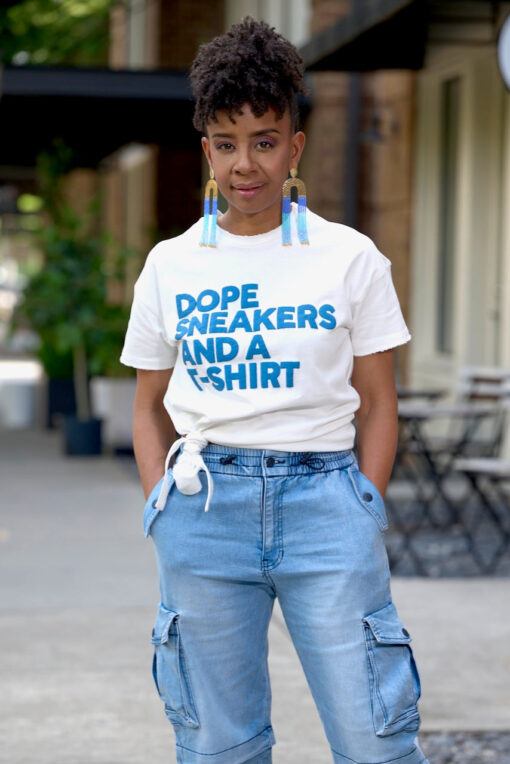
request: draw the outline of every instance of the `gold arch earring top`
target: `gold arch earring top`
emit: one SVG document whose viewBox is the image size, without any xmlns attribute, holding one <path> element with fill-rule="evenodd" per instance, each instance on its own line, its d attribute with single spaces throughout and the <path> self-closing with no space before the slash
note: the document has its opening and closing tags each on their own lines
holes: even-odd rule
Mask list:
<svg viewBox="0 0 510 764">
<path fill-rule="evenodd" d="M 299 196 L 306 196 L 306 190 L 305 185 L 303 181 L 297 177 L 297 168 L 291 168 L 290 171 L 291 178 L 288 178 L 284 183 L 282 187 L 282 195 L 290 197 L 291 191 L 294 186 L 297 190 Z"/>
<path fill-rule="evenodd" d="M 205 198 L 209 198 L 212 191 L 212 198 L 217 200 L 218 192 L 218 187 L 214 177 L 214 170 L 210 166 L 210 178 L 207 182 L 205 188 Z"/>
</svg>

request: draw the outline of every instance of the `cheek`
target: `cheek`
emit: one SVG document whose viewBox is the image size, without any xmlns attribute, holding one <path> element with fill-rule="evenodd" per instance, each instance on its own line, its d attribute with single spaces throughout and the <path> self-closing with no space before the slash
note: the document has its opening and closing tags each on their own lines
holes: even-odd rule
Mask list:
<svg viewBox="0 0 510 764">
<path fill-rule="evenodd" d="M 216 180 L 219 184 L 223 184 L 227 183 L 227 180 L 229 176 L 229 171 L 225 168 L 224 163 L 215 161 L 212 165 L 215 175 Z"/>
<path fill-rule="evenodd" d="M 287 177 L 290 164 L 290 156 L 288 151 L 283 150 L 277 154 L 274 158 L 273 163 L 274 175 L 281 177 L 282 183 Z"/>
</svg>

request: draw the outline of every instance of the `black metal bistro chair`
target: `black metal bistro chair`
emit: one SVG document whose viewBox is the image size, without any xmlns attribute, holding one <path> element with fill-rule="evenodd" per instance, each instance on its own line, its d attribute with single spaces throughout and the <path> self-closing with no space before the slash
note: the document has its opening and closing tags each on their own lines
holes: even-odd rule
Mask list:
<svg viewBox="0 0 510 764">
<path fill-rule="evenodd" d="M 399 401 L 400 439 L 394 474 L 387 498 L 393 528 L 400 537 L 400 546 L 389 546 L 390 561 L 395 568 L 404 554 L 409 555 L 418 574 L 427 575 L 429 568 L 423 538 L 433 538 L 428 547 L 438 546 L 437 539 L 455 538 L 457 546 L 462 543 L 482 570 L 488 569 L 482 556 L 477 553 L 476 536 L 466 515 L 465 506 L 476 498 L 481 485 L 473 486 L 473 472 L 463 474 L 469 479 L 463 481 L 455 467 L 459 459 L 474 458 L 493 458 L 500 452 L 507 414 L 502 403 L 510 397 L 510 369 L 467 367 L 462 369 L 459 381 L 457 400 L 450 402 L 435 402 L 415 401 L 408 398 Z M 438 425 L 442 426 L 443 435 L 437 435 Z"/>
</svg>

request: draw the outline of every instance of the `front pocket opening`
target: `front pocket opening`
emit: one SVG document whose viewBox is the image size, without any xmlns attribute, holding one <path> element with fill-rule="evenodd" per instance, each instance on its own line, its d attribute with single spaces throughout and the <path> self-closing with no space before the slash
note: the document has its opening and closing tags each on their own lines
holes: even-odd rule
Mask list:
<svg viewBox="0 0 510 764">
<path fill-rule="evenodd" d="M 146 501 L 143 514 L 143 528 L 144 536 L 147 538 L 151 532 L 152 525 L 159 514 L 165 510 L 160 510 L 155 506 L 161 487 L 164 478 L 162 477 L 154 487 L 151 492 Z M 171 471 L 168 477 L 169 477 L 169 496 L 174 483 L 173 473 Z"/>
<path fill-rule="evenodd" d="M 152 634 L 152 643 L 154 647 L 153 666 L 152 666 L 154 681 L 158 692 L 165 705 L 165 712 L 172 723 L 179 724 L 194 728 L 200 727 L 192 694 L 188 670 L 179 627 L 179 614 L 160 605 L 156 622 Z"/>
<path fill-rule="evenodd" d="M 420 721 L 417 703 L 421 693 L 421 684 L 410 643 L 412 638 L 401 622 L 393 602 L 363 618 L 373 719 L 375 733 L 379 736 L 388 736 L 401 731 L 414 731 L 418 729 Z"/>
<path fill-rule="evenodd" d="M 370 481 L 358 470 L 356 470 L 356 476 L 352 467 L 347 470 L 355 494 L 362 507 L 374 518 L 378 525 L 380 530 L 384 531 L 388 529 L 388 524 L 384 502 L 381 496 Z M 361 479 L 366 482 L 366 490 L 359 486 L 356 478 Z M 364 496 L 369 493 L 370 495 L 370 500 L 365 499 Z"/>
</svg>

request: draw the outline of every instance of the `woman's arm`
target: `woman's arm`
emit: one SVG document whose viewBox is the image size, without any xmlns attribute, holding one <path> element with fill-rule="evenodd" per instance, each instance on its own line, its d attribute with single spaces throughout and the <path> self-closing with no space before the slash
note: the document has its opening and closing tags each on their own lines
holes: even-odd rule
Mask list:
<svg viewBox="0 0 510 764">
<path fill-rule="evenodd" d="M 358 459 L 360 469 L 376 486 L 380 492 L 384 496 L 391 473 L 396 451 L 398 434 L 398 403 L 394 375 L 394 354 L 393 349 L 369 355 L 355 357 L 351 382 L 361 398 L 360 407 L 356 413 Z"/>
<path fill-rule="evenodd" d="M 133 444 L 137 465 L 146 499 L 153 488 L 164 474 L 164 464 L 169 449 L 175 438 L 175 429 L 163 404 L 163 400 L 173 369 L 157 370 L 158 371 L 137 370 L 137 383 L 134 406 L 133 419 Z"/>
</svg>

